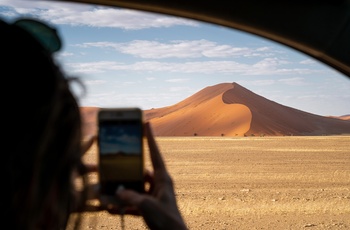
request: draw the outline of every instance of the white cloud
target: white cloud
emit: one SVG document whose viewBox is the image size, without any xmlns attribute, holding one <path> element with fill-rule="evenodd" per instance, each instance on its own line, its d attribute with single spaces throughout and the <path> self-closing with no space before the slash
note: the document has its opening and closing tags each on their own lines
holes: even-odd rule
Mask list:
<svg viewBox="0 0 350 230">
<path fill-rule="evenodd" d="M 199 40 L 175 40 L 167 43 L 155 41 L 141 40 L 136 40 L 125 43 L 99 42 L 78 44 L 77 46 L 83 47 L 88 47 L 111 48 L 123 53 L 132 55 L 136 57 L 155 59 L 170 58 L 174 57 L 177 58 L 196 58 L 205 57 L 210 58 L 245 57 L 263 57 L 272 55 L 272 51 L 268 52 L 269 48 L 265 47 L 257 48 L 256 49 L 245 47 L 234 47 L 230 45 L 223 44 L 219 44 L 215 42 L 203 39 Z"/>
<path fill-rule="evenodd" d="M 189 80 L 190 79 L 182 79 L 178 78 L 180 79 L 170 79 L 165 81 L 167 82 L 176 83 L 185 82 Z"/>
<path fill-rule="evenodd" d="M 188 87 L 170 87 L 170 90 L 168 91 L 172 92 L 176 92 L 187 91 L 191 89 Z"/>
<path fill-rule="evenodd" d="M 315 64 L 317 62 L 315 60 L 309 59 L 305 59 L 307 60 L 303 60 L 298 63 L 302 64 L 309 65 L 311 64 Z"/>
<path fill-rule="evenodd" d="M 297 77 L 293 77 L 295 78 L 291 78 L 279 79 L 278 81 L 288 85 L 298 86 L 305 85 L 307 84 L 304 79 L 305 78 Z"/>
<path fill-rule="evenodd" d="M 127 30 L 134 30 L 150 28 L 164 28 L 178 25 L 193 26 L 198 26 L 198 22 L 192 20 L 152 13 L 133 10 L 107 7 L 103 7 L 85 4 L 79 4 L 48 1 L 23 1 L 4 0 L 0 4 L 12 8 L 3 13 L 13 17 L 20 14 L 32 15 L 43 20 L 59 25 L 85 26 L 94 27 L 106 27 L 121 28 Z"/>
<path fill-rule="evenodd" d="M 84 83 L 86 85 L 101 85 L 107 83 L 107 81 L 105 80 L 85 80 Z"/>
<path fill-rule="evenodd" d="M 186 62 L 181 63 L 173 62 L 167 62 L 147 61 L 131 63 L 125 63 L 109 61 L 101 61 L 97 62 L 77 63 L 70 63 L 66 65 L 68 69 L 74 73 L 90 74 L 103 73 L 110 71 L 132 71 L 141 72 L 145 71 L 149 73 L 155 72 L 188 73 L 217 74 L 230 74 L 255 75 L 273 75 L 294 74 L 292 75 L 301 74 L 308 74 L 316 71 L 307 69 L 280 68 L 275 62 L 270 62 L 268 61 L 263 64 L 261 62 L 250 64 L 240 63 L 232 61 L 208 61 Z M 295 78 L 293 82 L 297 82 Z"/>
<path fill-rule="evenodd" d="M 70 52 L 62 52 L 58 55 L 61 56 L 66 57 L 70 56 L 74 56 L 74 53 Z"/>
<path fill-rule="evenodd" d="M 256 86 L 265 86 L 272 85 L 276 83 L 276 80 L 268 79 L 264 79 L 266 80 L 255 80 L 245 81 L 241 80 L 237 81 L 237 83 L 243 86 L 247 86 L 251 85 Z"/>
<path fill-rule="evenodd" d="M 252 65 L 244 74 L 247 75 L 283 75 L 290 74 L 297 75 L 297 74 L 301 75 L 315 73 L 321 73 L 321 71 L 319 70 L 304 68 L 284 68 L 281 66 L 285 65 L 290 64 L 289 62 L 279 58 L 275 57 L 273 58 L 265 58 Z"/>
</svg>

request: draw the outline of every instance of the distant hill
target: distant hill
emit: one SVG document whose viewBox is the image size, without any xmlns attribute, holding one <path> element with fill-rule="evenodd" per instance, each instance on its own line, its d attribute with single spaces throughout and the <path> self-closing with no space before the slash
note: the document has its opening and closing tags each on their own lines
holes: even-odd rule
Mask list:
<svg viewBox="0 0 350 230">
<path fill-rule="evenodd" d="M 316 115 L 282 105 L 258 95 L 236 83 L 224 83 L 207 87 L 184 100 L 174 105 L 158 109 L 144 110 L 146 119 L 151 122 L 156 134 L 160 136 L 236 136 L 258 136 L 267 135 L 272 136 L 295 135 L 333 135 L 350 134 L 350 121 Z"/>
<path fill-rule="evenodd" d="M 313 114 L 282 105 L 258 95 L 236 83 L 223 83 L 207 87 L 178 103 L 167 107 L 144 110 L 145 121 L 150 121 L 154 130 L 156 136 L 266 136 L 283 136 L 296 135 L 300 136 L 311 135 L 337 135 L 350 134 L 350 121 L 348 115 L 337 117 L 327 117 Z M 85 123 L 83 132 L 87 134 L 96 132 L 96 115 L 99 108 L 93 107 L 82 107 L 81 110 L 84 122 Z"/>
<path fill-rule="evenodd" d="M 83 135 L 91 135 L 96 134 L 97 130 L 97 123 L 96 121 L 97 117 L 97 113 L 99 109 L 98 107 L 80 107 L 80 111 L 82 118 L 83 125 L 82 129 L 83 127 L 82 133 L 83 131 Z"/>
<path fill-rule="evenodd" d="M 330 116 L 328 117 L 336 118 L 344 120 L 349 120 L 350 122 L 350 114 L 346 114 L 348 115 L 336 116 Z"/>
</svg>

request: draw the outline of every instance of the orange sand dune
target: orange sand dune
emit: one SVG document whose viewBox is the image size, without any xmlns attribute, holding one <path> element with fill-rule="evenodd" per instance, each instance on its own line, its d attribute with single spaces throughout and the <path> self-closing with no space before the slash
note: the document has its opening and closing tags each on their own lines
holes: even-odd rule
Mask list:
<svg viewBox="0 0 350 230">
<path fill-rule="evenodd" d="M 156 109 L 144 110 L 145 120 L 151 122 L 156 136 L 244 136 L 262 136 L 266 135 L 271 136 L 298 135 L 335 135 L 350 134 L 350 120 L 345 117 L 329 117 L 321 116 L 305 112 L 289 107 L 277 103 L 260 96 L 235 83 L 223 83 L 207 87 L 184 100 L 171 106 Z M 84 123 L 83 130 L 84 135 L 96 134 L 96 118 L 98 107 L 81 107 L 81 111 Z"/>
<path fill-rule="evenodd" d="M 343 120 L 349 120 L 350 122 L 350 115 L 345 115 L 338 117 Z"/>
<path fill-rule="evenodd" d="M 145 116 L 152 124 L 155 130 L 156 135 L 163 136 L 188 136 L 199 135 L 203 136 L 222 135 L 228 136 L 257 135 L 270 135 L 274 136 L 291 135 L 327 135 L 350 134 L 350 122 L 348 121 L 326 117 L 308 113 L 279 104 L 258 95 L 235 83 L 223 83 L 216 85 L 207 87 L 188 98 L 172 106 L 158 109 L 145 110 Z"/>
<path fill-rule="evenodd" d="M 350 121 L 350 115 L 345 115 L 341 116 L 330 116 L 328 117 L 335 118 L 345 120 L 346 120 Z"/>
<path fill-rule="evenodd" d="M 150 121 L 155 130 L 155 135 L 166 136 L 192 136 L 196 135 L 205 136 L 217 136 L 221 135 L 230 136 L 243 136 L 250 128 L 252 114 L 248 107 L 242 104 L 227 104 L 223 103 L 222 98 L 225 91 L 233 87 L 229 85 L 219 85 L 207 88 L 179 103 L 173 106 L 160 109 L 145 110 L 145 119 Z"/>
<path fill-rule="evenodd" d="M 82 129 L 83 136 L 95 135 L 97 131 L 97 123 L 96 121 L 97 117 L 97 113 L 99 109 L 98 107 L 80 107 L 80 111 L 82 118 L 82 123 L 83 123 L 82 127 L 83 131 Z"/>
</svg>

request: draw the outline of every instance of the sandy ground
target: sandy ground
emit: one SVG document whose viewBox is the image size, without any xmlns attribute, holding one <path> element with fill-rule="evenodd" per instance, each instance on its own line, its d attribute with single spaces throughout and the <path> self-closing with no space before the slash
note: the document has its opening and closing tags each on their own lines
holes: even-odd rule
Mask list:
<svg viewBox="0 0 350 230">
<path fill-rule="evenodd" d="M 238 138 L 216 137 L 157 138 L 160 147 L 169 170 L 175 182 L 178 204 L 189 229 L 350 229 L 350 136 L 330 136 L 326 137 L 246 137 Z M 83 229 L 121 229 L 120 217 L 101 212 L 83 215 Z M 125 217 L 125 229 L 147 229 L 140 217 Z M 85 158 L 89 162 L 96 162 L 96 149 L 94 146 Z M 96 181 L 96 175 L 91 175 L 91 181 Z"/>
</svg>

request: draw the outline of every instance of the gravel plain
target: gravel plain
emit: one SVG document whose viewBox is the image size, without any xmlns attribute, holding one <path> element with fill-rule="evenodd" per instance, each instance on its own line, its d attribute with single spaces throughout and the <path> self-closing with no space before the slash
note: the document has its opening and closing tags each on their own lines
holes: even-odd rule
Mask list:
<svg viewBox="0 0 350 230">
<path fill-rule="evenodd" d="M 157 141 L 175 184 L 178 205 L 189 228 L 194 230 L 205 229 L 294 229 L 350 229 L 350 136 L 266 137 L 200 137 L 158 137 Z M 120 216 L 114 216 L 104 212 L 82 214 L 82 229 L 121 229 Z M 125 229 L 148 229 L 140 217 L 125 216 Z M 96 162 L 96 147 L 94 146 L 86 155 L 86 161 L 91 163 Z M 146 167 L 151 168 L 146 147 Z M 90 175 L 91 182 L 96 181 L 96 175 Z"/>
</svg>

